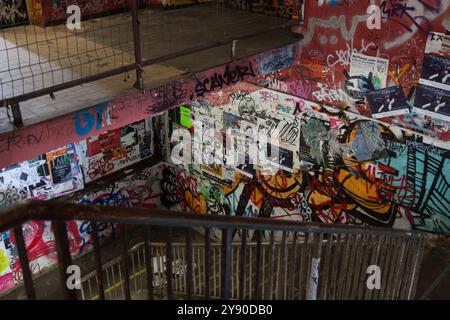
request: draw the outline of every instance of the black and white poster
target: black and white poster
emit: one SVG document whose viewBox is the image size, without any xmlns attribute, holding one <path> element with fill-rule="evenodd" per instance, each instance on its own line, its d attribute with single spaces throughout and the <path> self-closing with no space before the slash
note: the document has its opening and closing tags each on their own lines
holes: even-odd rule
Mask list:
<svg viewBox="0 0 450 320">
<path fill-rule="evenodd" d="M 396 86 L 370 92 L 366 94 L 367 99 L 371 112 L 373 118 L 382 118 L 396 115 L 400 115 L 409 113 L 409 108 L 407 103 L 406 98 L 401 87 L 394 87 Z"/>
<path fill-rule="evenodd" d="M 422 75 L 419 83 L 430 87 L 441 88 L 439 89 L 450 91 L 450 58 L 439 56 L 431 55 L 427 54 L 424 57 L 422 69 Z"/>
<path fill-rule="evenodd" d="M 439 88 L 436 88 L 423 85 L 418 85 L 416 92 L 414 107 L 415 112 L 429 116 L 447 121 L 450 121 L 450 92 Z"/>
</svg>

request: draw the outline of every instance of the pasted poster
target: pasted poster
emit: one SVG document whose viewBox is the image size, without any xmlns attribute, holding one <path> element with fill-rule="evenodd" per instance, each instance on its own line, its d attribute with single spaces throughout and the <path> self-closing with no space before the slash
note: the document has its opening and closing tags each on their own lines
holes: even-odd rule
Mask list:
<svg viewBox="0 0 450 320">
<path fill-rule="evenodd" d="M 416 93 L 414 105 L 414 111 L 420 114 L 422 114 L 447 121 L 450 121 L 450 91 L 439 89 L 441 88 L 431 87 L 419 84 L 417 88 Z"/>
<path fill-rule="evenodd" d="M 152 130 L 152 123 L 151 119 L 147 119 L 116 129 L 107 131 L 99 135 L 90 137 L 84 142 L 80 142 L 80 145 L 86 155 L 84 158 L 85 178 L 86 183 L 94 180 L 133 164 L 152 155 L 153 153 Z"/>
<path fill-rule="evenodd" d="M 30 160 L 19 163 L 4 169 L 0 169 L 0 207 L 11 205 L 21 200 L 29 199 L 42 200 L 46 200 L 72 192 L 83 188 L 83 179 L 75 145 L 71 144 L 67 146 L 50 152 Z"/>
<path fill-rule="evenodd" d="M 9 235 L 9 233 L 4 232 L 6 233 L 0 234 L 0 292 L 3 292 L 14 287 L 14 283 L 12 273 L 12 271 L 10 266 L 11 262 L 11 245 Z"/>
<path fill-rule="evenodd" d="M 294 156 L 299 149 L 300 143 L 300 120 L 298 117 L 283 113 L 268 112 L 265 119 L 258 118 L 258 130 L 260 137 L 264 136 L 267 140 L 266 149 L 262 151 L 265 153 L 259 155 L 267 160 L 272 167 L 279 168 L 292 172 L 294 167 Z"/>
<path fill-rule="evenodd" d="M 429 37 L 426 48 L 434 54 L 425 54 L 423 61 L 421 78 L 417 87 L 414 105 L 414 111 L 420 114 L 432 117 L 432 118 L 446 121 L 450 121 L 450 104 L 450 58 L 448 48 L 448 37 L 441 35 L 435 35 Z"/>
<path fill-rule="evenodd" d="M 379 58 L 357 53 L 353 53 L 351 57 L 350 66 L 350 70 L 348 74 L 346 74 L 346 89 L 348 94 L 355 99 L 364 99 L 365 94 L 372 91 L 379 90 L 386 87 L 389 62 L 387 59 Z"/>
<path fill-rule="evenodd" d="M 75 150 L 64 147 L 53 152 L 47 153 L 46 156 L 52 183 L 53 183 L 53 190 L 55 194 L 60 194 L 67 190 L 73 190 L 74 187 L 72 162 L 73 157 L 77 157 L 74 151 Z"/>
<path fill-rule="evenodd" d="M 450 35 L 446 35 L 443 33 L 434 32 L 430 32 L 428 36 L 428 37 L 425 49 L 425 54 L 431 54 L 450 57 Z"/>
<path fill-rule="evenodd" d="M 450 91 L 450 58 L 445 57 L 426 54 L 424 57 L 422 69 L 422 74 L 419 83 L 427 86 L 432 87 L 438 88 L 443 90 Z"/>
<path fill-rule="evenodd" d="M 327 160 L 325 156 L 327 145 L 327 141 L 330 141 L 332 133 L 331 131 L 330 122 L 328 119 L 322 119 L 318 117 L 313 116 L 309 117 L 304 117 L 301 128 L 300 141 L 300 150 L 299 154 L 300 162 L 300 167 L 305 170 L 313 170 L 325 166 Z"/>
<path fill-rule="evenodd" d="M 405 96 L 401 87 L 394 87 L 396 86 L 387 88 L 375 91 L 369 92 L 366 96 L 371 112 L 373 118 L 382 118 L 396 115 L 400 115 L 409 113 L 409 107 Z"/>
</svg>

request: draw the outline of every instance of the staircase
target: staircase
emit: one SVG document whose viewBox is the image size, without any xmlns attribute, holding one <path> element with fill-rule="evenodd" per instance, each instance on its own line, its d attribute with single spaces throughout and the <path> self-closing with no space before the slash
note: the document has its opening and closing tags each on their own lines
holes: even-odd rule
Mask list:
<svg viewBox="0 0 450 320">
<path fill-rule="evenodd" d="M 13 228 L 20 263 L 22 267 L 23 283 L 28 299 L 36 299 L 35 285 L 28 259 L 21 225 L 29 220 L 52 221 L 60 279 L 59 284 L 62 295 L 67 299 L 103 300 L 138 299 L 189 299 L 193 298 L 216 299 L 374 299 L 412 299 L 415 295 L 417 279 L 422 259 L 425 236 L 420 232 L 366 227 L 295 222 L 286 220 L 215 215 L 204 215 L 156 209 L 137 209 L 73 204 L 53 201 L 31 201 L 0 211 L 0 232 Z M 66 225 L 68 220 L 88 220 L 92 222 L 92 237 L 95 271 L 84 275 L 81 280 L 81 291 L 66 286 L 71 277 L 67 271 L 73 264 Z M 101 222 L 118 223 L 120 255 L 102 265 L 102 248 L 99 240 L 97 226 Z M 129 234 L 142 232 L 144 241 L 129 248 Z M 166 230 L 165 243 L 156 242 L 152 236 L 156 228 Z M 185 242 L 179 242 L 182 237 L 178 236 L 174 242 L 174 229 L 183 231 Z M 200 241 L 193 234 L 200 231 L 204 241 Z M 130 224 L 141 228 L 128 228 Z"/>
</svg>

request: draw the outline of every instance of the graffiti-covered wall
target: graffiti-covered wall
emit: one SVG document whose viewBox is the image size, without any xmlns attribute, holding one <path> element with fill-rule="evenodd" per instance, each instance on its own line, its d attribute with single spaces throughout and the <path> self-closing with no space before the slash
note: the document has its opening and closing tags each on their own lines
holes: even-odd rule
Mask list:
<svg viewBox="0 0 450 320">
<path fill-rule="evenodd" d="M 151 119 L 146 119 L 96 136 L 92 136 L 88 138 L 48 152 L 37 157 L 0 170 L 0 206 L 8 206 L 25 199 L 46 200 L 65 195 L 84 188 L 85 184 L 152 156 L 154 144 Z"/>
<path fill-rule="evenodd" d="M 159 204 L 158 179 L 164 169 L 160 166 L 155 166 L 133 174 L 104 187 L 100 190 L 92 191 L 72 200 L 77 203 L 131 207 L 156 208 Z M 24 235 L 32 274 L 38 274 L 57 262 L 55 247 L 55 241 L 50 222 L 36 221 L 31 221 L 23 225 Z M 0 238 L 0 293 L 7 291 L 23 281 L 20 264 L 12 232 L 3 232 Z M 68 221 L 67 226 L 69 237 L 70 252 L 75 256 L 86 252 L 92 248 L 92 226 L 90 221 Z M 98 233 L 100 241 L 105 241 L 112 238 L 120 231 L 117 225 L 107 222 L 98 224 Z"/>
<path fill-rule="evenodd" d="M 26 2 L 25 0 L 0 0 L 0 29 L 15 26 L 20 24 L 24 24 L 28 22 L 28 18 Z"/>
<path fill-rule="evenodd" d="M 449 49 L 450 37 L 445 35 L 450 28 L 450 1 L 402 0 L 398 1 L 386 0 L 363 1 L 342 0 L 338 1 L 305 1 L 305 23 L 296 30 L 303 34 L 301 59 L 290 68 L 260 80 L 263 85 L 322 103 L 335 105 L 357 113 L 380 119 L 446 141 L 450 140 L 449 120 L 450 110 L 448 87 L 450 79 L 447 75 L 449 71 Z M 367 13 L 370 4 L 375 4 L 376 12 L 372 15 Z M 379 28 L 371 26 L 379 18 Z M 395 103 L 389 104 L 395 97 Z"/>
<path fill-rule="evenodd" d="M 84 189 L 86 184 L 143 160 L 151 158 L 154 154 L 154 143 L 152 118 L 141 121 L 79 141 L 46 153 L 35 158 L 0 170 L 0 207 L 8 206 L 25 199 L 47 200 L 70 194 Z M 152 208 L 159 204 L 159 195 L 157 188 L 152 184 L 152 177 L 157 178 L 162 169 L 157 167 L 153 167 L 115 182 L 98 190 L 92 191 L 72 200 L 77 203 Z M 25 240 L 32 272 L 36 274 L 41 272 L 56 263 L 55 242 L 50 222 L 30 221 L 23 226 Z M 12 231 L 0 233 L 0 293 L 12 288 L 23 280 Z M 70 236 L 70 252 L 75 256 L 85 252 L 91 248 L 91 225 L 89 221 L 71 221 L 67 225 Z M 116 226 L 109 223 L 99 224 L 99 235 L 103 242 L 115 234 Z"/>
<path fill-rule="evenodd" d="M 87 184 L 141 161 L 154 160 L 164 141 L 164 128 L 159 115 L 184 102 L 188 103 L 197 98 L 209 96 L 243 80 L 249 79 L 289 66 L 298 55 L 298 45 L 292 45 L 241 59 L 229 64 L 198 73 L 196 79 L 187 78 L 178 80 L 147 90 L 102 103 L 53 119 L 0 135 L 0 164 L 7 167 L 0 170 L 0 206 L 7 206 L 26 199 L 49 200 L 78 191 L 85 194 L 79 197 L 71 196 L 73 202 L 86 204 L 148 208 L 160 207 L 162 201 L 168 201 L 161 193 L 166 187 L 163 177 L 166 173 L 166 165 L 160 164 L 129 175 L 105 186 L 84 190 Z M 30 222 L 23 226 L 27 249 L 32 252 L 30 259 L 33 273 L 39 273 L 55 263 L 54 240 L 50 222 Z M 0 238 L 0 293 L 12 288 L 22 280 L 12 232 L 3 232 Z M 88 250 L 92 241 L 90 222 L 77 221 L 68 223 L 72 255 L 77 255 Z M 99 227 L 101 239 L 107 240 L 116 234 L 116 225 L 104 224 Z"/>
<path fill-rule="evenodd" d="M 450 234 L 450 217 L 448 213 L 450 202 L 450 146 L 392 125 L 268 89 L 261 89 L 253 85 L 241 83 L 208 99 L 197 100 L 172 112 L 172 129 L 175 135 L 172 139 L 171 161 L 175 164 L 163 171 L 161 186 L 161 202 L 168 208 L 193 211 L 203 214 L 223 214 L 253 217 L 265 217 L 331 223 L 365 225 L 410 229 L 446 234 Z M 248 156 L 248 143 L 254 142 L 259 151 L 262 140 L 266 141 L 262 147 L 265 164 L 254 159 L 249 162 L 247 157 L 236 165 L 227 165 L 227 154 Z M 177 148 L 186 138 L 185 133 L 189 133 L 193 142 L 187 147 Z M 263 170 L 269 165 L 275 168 L 268 174 Z M 277 152 L 277 157 L 270 159 L 269 150 Z M 237 138 L 239 134 L 244 136 L 244 140 Z M 196 120 L 200 127 L 193 126 Z"/>
</svg>

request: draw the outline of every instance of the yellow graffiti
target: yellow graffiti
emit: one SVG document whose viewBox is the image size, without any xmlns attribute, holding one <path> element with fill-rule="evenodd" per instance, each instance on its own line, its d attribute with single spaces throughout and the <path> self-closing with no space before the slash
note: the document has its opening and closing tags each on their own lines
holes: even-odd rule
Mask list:
<svg viewBox="0 0 450 320">
<path fill-rule="evenodd" d="M 4 250 L 0 250 L 0 273 L 7 269 L 9 266 L 9 260 L 7 256 L 6 257 L 5 252 Z"/>
<path fill-rule="evenodd" d="M 207 203 L 206 198 L 205 196 L 201 194 L 197 196 L 194 196 L 191 191 L 185 191 L 184 197 L 187 204 L 189 208 L 193 211 L 197 213 L 204 214 L 206 214 L 207 210 Z"/>
<path fill-rule="evenodd" d="M 292 174 L 291 176 L 287 176 L 280 171 L 279 171 L 274 175 L 264 175 L 257 169 L 257 175 L 258 179 L 261 183 L 262 188 L 272 197 L 279 199 L 284 199 L 288 198 L 293 194 L 299 192 L 301 187 L 302 181 L 302 174 Z"/>
</svg>

